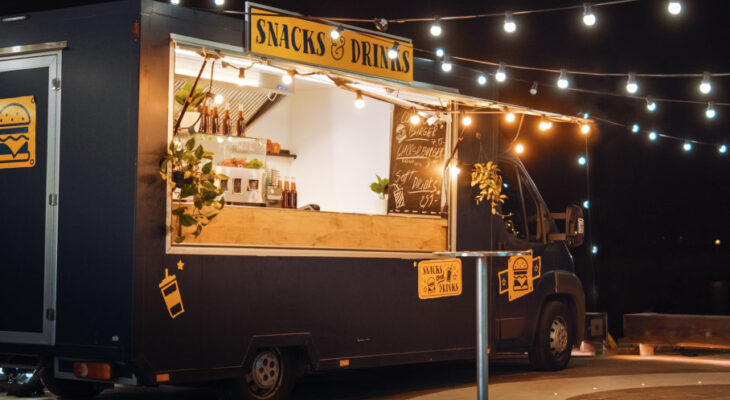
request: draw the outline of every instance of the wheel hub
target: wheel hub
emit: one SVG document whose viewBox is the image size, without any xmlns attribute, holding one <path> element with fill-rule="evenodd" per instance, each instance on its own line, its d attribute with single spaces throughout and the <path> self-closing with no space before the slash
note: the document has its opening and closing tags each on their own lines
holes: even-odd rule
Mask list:
<svg viewBox="0 0 730 400">
<path fill-rule="evenodd" d="M 554 356 L 561 354 L 565 351 L 568 346 L 568 334 L 567 327 L 565 321 L 561 318 L 557 318 L 551 323 L 550 334 L 550 345 L 551 351 Z"/>
<path fill-rule="evenodd" d="M 260 396 L 264 396 L 274 391 L 280 383 L 281 373 L 281 365 L 279 355 L 271 350 L 267 350 L 258 354 L 251 365 L 251 369 L 246 376 L 247 383 L 253 394 Z"/>
</svg>

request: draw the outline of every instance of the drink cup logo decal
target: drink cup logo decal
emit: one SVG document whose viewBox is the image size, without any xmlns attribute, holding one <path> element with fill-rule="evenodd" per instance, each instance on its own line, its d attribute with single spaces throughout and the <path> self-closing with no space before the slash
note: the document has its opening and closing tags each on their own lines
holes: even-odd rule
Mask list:
<svg viewBox="0 0 730 400">
<path fill-rule="evenodd" d="M 36 107 L 34 95 L 12 98 L 0 99 L 0 169 L 33 167 L 36 162 L 35 158 L 36 128 Z"/>
<path fill-rule="evenodd" d="M 532 257 L 532 252 L 527 256 L 514 256 L 509 258 L 508 265 L 508 269 L 498 272 L 499 286 L 499 294 L 508 293 L 509 302 L 529 294 L 534 290 L 533 282 L 541 276 L 541 257 Z"/>
<path fill-rule="evenodd" d="M 165 276 L 159 284 L 159 288 L 161 292 L 165 305 L 171 318 L 174 319 L 185 312 L 183 305 L 182 298 L 176 275 L 169 275 L 168 269 L 165 267 Z"/>
</svg>

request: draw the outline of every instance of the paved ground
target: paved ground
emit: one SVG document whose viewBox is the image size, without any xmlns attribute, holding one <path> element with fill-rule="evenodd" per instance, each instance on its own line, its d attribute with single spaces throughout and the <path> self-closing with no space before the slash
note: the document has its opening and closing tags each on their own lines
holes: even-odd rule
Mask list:
<svg viewBox="0 0 730 400">
<path fill-rule="evenodd" d="M 677 399 L 707 400 L 730 399 L 730 357 L 724 356 L 685 357 L 681 356 L 660 356 L 645 358 L 634 356 L 616 356 L 612 357 L 574 358 L 566 370 L 549 373 L 532 371 L 525 361 L 503 361 L 490 364 L 490 399 L 611 400 L 615 399 L 636 400 Z M 292 396 L 293 400 L 352 400 L 369 399 L 392 400 L 452 400 L 473 399 L 477 396 L 474 384 L 475 369 L 472 362 L 450 362 L 445 363 L 343 371 L 306 376 L 299 381 Z M 212 393 L 202 389 L 187 388 L 183 389 L 175 388 L 146 389 L 121 387 L 97 397 L 102 400 L 200 400 L 213 398 Z M 15 399 L 0 394 L 0 400 Z"/>
</svg>

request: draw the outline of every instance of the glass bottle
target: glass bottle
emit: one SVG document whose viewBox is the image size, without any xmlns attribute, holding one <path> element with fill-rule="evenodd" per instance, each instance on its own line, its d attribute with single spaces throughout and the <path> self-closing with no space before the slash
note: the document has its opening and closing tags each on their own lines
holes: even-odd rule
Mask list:
<svg viewBox="0 0 730 400">
<path fill-rule="evenodd" d="M 221 133 L 226 136 L 230 136 L 231 134 L 231 121 L 230 114 L 229 110 L 230 106 L 227 102 L 222 122 L 222 126 Z"/>
<path fill-rule="evenodd" d="M 289 197 L 290 197 L 289 202 L 290 207 L 288 208 L 296 209 L 298 206 L 298 194 L 296 188 L 295 178 L 292 175 L 291 180 L 291 189 Z"/>
<path fill-rule="evenodd" d="M 245 122 L 243 112 L 243 106 L 242 103 L 239 107 L 237 118 L 236 127 L 236 132 L 237 136 L 242 137 L 246 136 L 245 135 Z"/>
<path fill-rule="evenodd" d="M 211 114 L 210 125 L 210 133 L 215 134 L 221 133 L 220 132 L 220 122 L 218 112 L 218 108 L 213 106 L 213 110 Z"/>
<path fill-rule="evenodd" d="M 289 182 L 286 176 L 284 179 L 284 188 L 282 191 L 282 208 L 289 208 L 290 195 Z"/>
</svg>

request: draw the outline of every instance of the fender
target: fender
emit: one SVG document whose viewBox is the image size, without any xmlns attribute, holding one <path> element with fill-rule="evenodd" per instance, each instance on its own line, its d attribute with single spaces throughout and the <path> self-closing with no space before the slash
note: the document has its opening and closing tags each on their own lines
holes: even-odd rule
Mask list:
<svg viewBox="0 0 730 400">
<path fill-rule="evenodd" d="M 568 305 L 575 318 L 575 341 L 574 345 L 580 345 L 584 337 L 585 329 L 585 297 L 580 279 L 574 273 L 564 270 L 551 270 L 543 274 L 538 283 L 534 291 L 535 296 L 532 298 L 531 309 L 539 311 L 530 314 L 527 321 L 526 339 L 528 339 L 527 343 L 533 343 L 536 329 L 545 302 L 550 298 L 560 298 L 568 300 Z"/>
<path fill-rule="evenodd" d="M 296 347 L 305 349 L 306 355 L 306 360 L 314 370 L 320 358 L 314 343 L 310 332 L 302 332 L 300 333 L 291 333 L 260 335 L 253 335 L 247 347 L 246 353 L 241 363 L 242 366 L 248 365 L 256 354 L 256 350 L 263 347 Z"/>
</svg>

